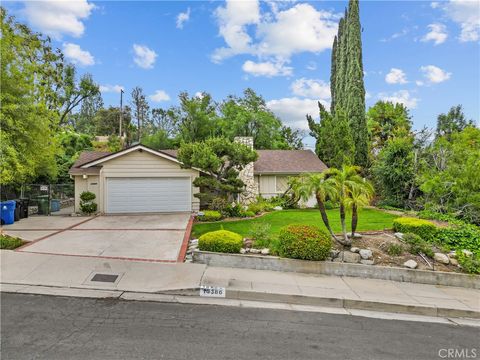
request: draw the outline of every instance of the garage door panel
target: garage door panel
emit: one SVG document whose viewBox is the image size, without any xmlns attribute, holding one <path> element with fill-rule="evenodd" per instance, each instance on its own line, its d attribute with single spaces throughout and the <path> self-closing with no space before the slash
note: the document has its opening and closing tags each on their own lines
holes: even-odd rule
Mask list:
<svg viewBox="0 0 480 360">
<path fill-rule="evenodd" d="M 191 211 L 191 189 L 190 178 L 107 178 L 107 200 L 106 213 L 151 212 L 178 212 Z"/>
</svg>

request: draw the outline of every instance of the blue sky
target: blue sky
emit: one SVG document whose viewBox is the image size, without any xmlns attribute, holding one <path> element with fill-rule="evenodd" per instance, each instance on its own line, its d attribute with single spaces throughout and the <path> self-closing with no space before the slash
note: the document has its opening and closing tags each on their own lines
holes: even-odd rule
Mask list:
<svg viewBox="0 0 480 360">
<path fill-rule="evenodd" d="M 193 94 L 203 91 L 209 92 L 218 102 L 229 94 L 240 95 L 245 88 L 251 87 L 265 98 L 269 107 L 288 125 L 306 129 L 305 113 L 316 113 L 316 101 L 329 102 L 329 80 L 331 45 L 336 26 L 348 1 L 264 1 L 163 2 L 93 1 L 55 1 L 4 2 L 4 6 L 21 21 L 52 37 L 55 45 L 64 50 L 68 60 L 76 64 L 80 73 L 89 72 L 100 85 L 105 103 L 115 105 L 119 103 L 119 89 L 124 87 L 127 97 L 134 86 L 142 86 L 152 107 L 166 107 L 177 104 L 177 95 L 182 90 Z M 480 1 L 455 0 L 438 2 L 420 1 L 362 1 L 360 7 L 363 30 L 363 46 L 367 107 L 382 99 L 402 102 L 410 109 L 415 128 L 434 127 L 437 115 L 448 110 L 453 105 L 462 104 L 468 117 L 478 122 L 480 109 Z M 307 138 L 306 143 L 312 145 L 312 138 Z"/>
</svg>

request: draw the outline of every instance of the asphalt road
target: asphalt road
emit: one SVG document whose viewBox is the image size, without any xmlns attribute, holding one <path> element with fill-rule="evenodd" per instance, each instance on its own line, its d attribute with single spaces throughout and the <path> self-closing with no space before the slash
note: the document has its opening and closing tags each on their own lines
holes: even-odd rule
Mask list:
<svg viewBox="0 0 480 360">
<path fill-rule="evenodd" d="M 476 349 L 476 354 L 480 359 L 479 345 L 480 333 L 478 328 L 440 324 L 384 320 L 350 316 L 288 311 L 214 306 L 85 299 L 1 293 L 1 359 L 183 359 L 354 359 L 384 360 L 393 359 L 439 359 L 439 349 Z"/>
</svg>

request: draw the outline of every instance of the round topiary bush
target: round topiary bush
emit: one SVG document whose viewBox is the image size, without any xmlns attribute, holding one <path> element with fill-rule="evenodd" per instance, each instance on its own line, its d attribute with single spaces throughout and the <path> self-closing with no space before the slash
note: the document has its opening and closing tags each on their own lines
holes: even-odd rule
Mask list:
<svg viewBox="0 0 480 360">
<path fill-rule="evenodd" d="M 423 239 L 427 241 L 434 240 L 437 232 L 437 227 L 431 222 L 426 220 L 408 217 L 401 217 L 393 220 L 393 227 L 395 232 L 407 233 L 411 233 L 415 234 L 419 236 Z"/>
<path fill-rule="evenodd" d="M 199 237 L 198 242 L 198 246 L 199 250 L 204 251 L 218 252 L 227 253 L 238 253 L 243 245 L 243 240 L 242 236 L 236 233 L 225 230 L 219 230 L 206 233 Z"/>
<path fill-rule="evenodd" d="M 223 216 L 222 215 L 219 211 L 211 210 L 207 210 L 202 212 L 204 213 L 202 214 L 197 217 L 199 221 L 211 222 L 212 221 L 217 221 L 221 220 Z"/>
<path fill-rule="evenodd" d="M 329 255 L 332 245 L 331 237 L 326 231 L 314 226 L 292 224 L 281 229 L 278 241 L 278 252 L 280 256 L 290 258 L 308 260 L 325 260 Z"/>
</svg>

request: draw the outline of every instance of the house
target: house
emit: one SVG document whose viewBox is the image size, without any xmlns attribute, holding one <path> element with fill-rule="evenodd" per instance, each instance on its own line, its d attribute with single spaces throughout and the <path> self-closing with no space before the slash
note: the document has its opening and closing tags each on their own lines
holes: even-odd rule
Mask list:
<svg viewBox="0 0 480 360">
<path fill-rule="evenodd" d="M 194 179 L 200 175 L 201 169 L 183 169 L 177 158 L 177 150 L 154 150 L 142 145 L 135 145 L 114 153 L 88 151 L 83 152 L 68 172 L 75 181 L 75 211 L 79 213 L 80 194 L 86 190 L 95 193 L 99 212 L 107 214 L 124 213 L 172 212 L 182 212 L 199 211 L 200 201 L 193 195 L 200 190 L 193 185 Z M 284 192 L 287 187 L 287 177 L 304 173 L 321 172 L 328 168 L 311 150 L 257 150 L 259 157 L 255 163 L 248 165 L 239 175 L 246 184 L 246 190 L 241 199 L 244 203 L 260 194 L 267 198 Z M 240 138 L 242 142 L 251 142 L 250 138 Z"/>
</svg>

